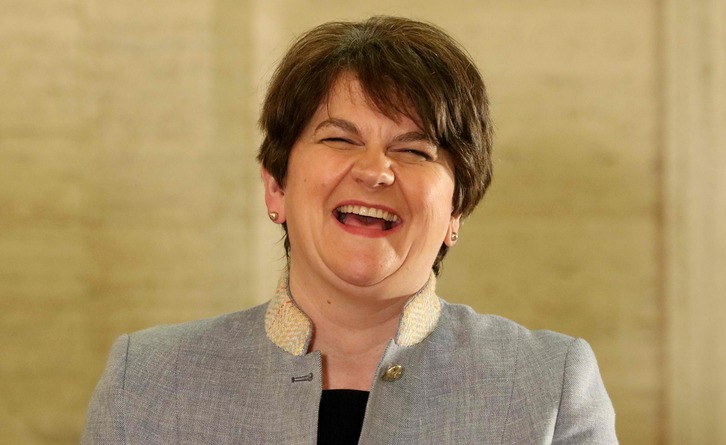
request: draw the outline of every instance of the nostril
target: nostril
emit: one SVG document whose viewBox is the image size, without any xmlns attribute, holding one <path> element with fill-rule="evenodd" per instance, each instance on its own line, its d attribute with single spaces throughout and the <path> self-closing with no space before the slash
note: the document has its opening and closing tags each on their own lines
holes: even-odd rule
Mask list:
<svg viewBox="0 0 726 445">
<path fill-rule="evenodd" d="M 395 177 L 390 165 L 390 161 L 385 155 L 375 156 L 371 155 L 360 158 L 357 162 L 353 171 L 357 180 L 368 187 L 379 187 L 393 184 Z"/>
<path fill-rule="evenodd" d="M 369 171 L 359 175 L 359 181 L 370 187 L 376 187 L 385 186 L 393 184 L 394 180 L 394 175 L 389 171 L 378 170 L 378 171 L 369 170 Z"/>
</svg>

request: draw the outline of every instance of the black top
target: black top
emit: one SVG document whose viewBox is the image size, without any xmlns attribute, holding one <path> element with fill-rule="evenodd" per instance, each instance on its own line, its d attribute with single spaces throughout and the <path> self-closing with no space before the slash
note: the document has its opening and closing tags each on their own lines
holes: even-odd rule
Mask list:
<svg viewBox="0 0 726 445">
<path fill-rule="evenodd" d="M 336 444 L 340 445 L 351 444 L 357 444 L 360 436 L 369 392 L 365 391 L 346 389 L 335 389 L 331 390 L 323 390 L 320 404 L 318 430 L 318 445 Z"/>
</svg>

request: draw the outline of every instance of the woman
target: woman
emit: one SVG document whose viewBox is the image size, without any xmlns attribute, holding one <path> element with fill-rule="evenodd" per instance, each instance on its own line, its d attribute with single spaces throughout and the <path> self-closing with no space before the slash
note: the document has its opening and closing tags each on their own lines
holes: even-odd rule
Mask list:
<svg viewBox="0 0 726 445">
<path fill-rule="evenodd" d="M 401 18 L 375 17 L 361 23 L 325 23 L 302 36 L 282 60 L 271 82 L 260 121 L 265 137 L 259 152 L 269 218 L 284 228 L 288 263 L 275 296 L 266 305 L 210 320 L 156 328 L 119 338 L 113 348 L 109 363 L 91 402 L 83 442 L 100 444 L 213 443 L 447 443 L 616 444 L 613 410 L 588 344 L 553 332 L 533 332 L 502 318 L 475 314 L 470 308 L 446 303 L 435 295 L 435 280 L 447 250 L 457 242 L 461 218 L 470 214 L 483 195 L 491 179 L 491 127 L 484 84 L 473 62 L 447 34 L 430 25 Z"/>
</svg>

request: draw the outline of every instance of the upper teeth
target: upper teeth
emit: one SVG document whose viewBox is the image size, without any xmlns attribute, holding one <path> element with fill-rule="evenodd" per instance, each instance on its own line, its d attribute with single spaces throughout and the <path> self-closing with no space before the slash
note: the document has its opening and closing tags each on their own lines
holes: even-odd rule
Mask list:
<svg viewBox="0 0 726 445">
<path fill-rule="evenodd" d="M 397 222 L 398 216 L 390 213 L 381 209 L 370 208 L 362 206 L 352 205 L 346 205 L 340 207 L 336 209 L 338 212 L 355 214 L 363 216 L 373 217 L 385 220 L 391 222 Z"/>
</svg>

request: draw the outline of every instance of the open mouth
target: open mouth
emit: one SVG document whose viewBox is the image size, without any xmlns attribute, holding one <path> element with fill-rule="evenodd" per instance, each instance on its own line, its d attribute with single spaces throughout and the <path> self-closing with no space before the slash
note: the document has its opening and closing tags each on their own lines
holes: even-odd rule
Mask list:
<svg viewBox="0 0 726 445">
<path fill-rule="evenodd" d="M 335 209 L 335 217 L 342 224 L 355 227 L 362 227 L 387 231 L 400 224 L 400 218 L 395 214 L 385 210 L 355 205 L 345 205 Z"/>
</svg>

